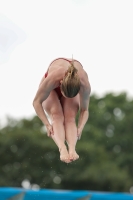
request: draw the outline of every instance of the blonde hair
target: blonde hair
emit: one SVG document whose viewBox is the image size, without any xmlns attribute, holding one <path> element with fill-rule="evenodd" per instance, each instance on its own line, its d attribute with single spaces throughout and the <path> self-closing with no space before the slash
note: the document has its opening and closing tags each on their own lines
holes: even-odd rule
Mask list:
<svg viewBox="0 0 133 200">
<path fill-rule="evenodd" d="M 61 85 L 61 89 L 66 97 L 71 98 L 75 97 L 78 93 L 80 89 L 80 79 L 77 73 L 78 71 L 74 66 L 74 62 L 72 59 L 70 67 L 68 68 L 67 73 L 63 80 Z"/>
</svg>

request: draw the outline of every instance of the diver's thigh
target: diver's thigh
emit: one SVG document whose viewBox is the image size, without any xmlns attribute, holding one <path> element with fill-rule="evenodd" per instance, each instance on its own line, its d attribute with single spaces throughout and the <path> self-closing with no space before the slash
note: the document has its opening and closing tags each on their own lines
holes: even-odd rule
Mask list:
<svg viewBox="0 0 133 200">
<path fill-rule="evenodd" d="M 59 99 L 57 94 L 54 90 L 52 91 L 51 91 L 50 95 L 48 97 L 42 104 L 44 110 L 49 114 L 57 112 L 60 113 L 62 112 L 62 107 Z"/>
<path fill-rule="evenodd" d="M 76 117 L 76 115 L 79 109 L 79 95 L 75 96 L 77 97 L 71 98 L 62 98 L 62 105 L 65 118 L 66 117 Z"/>
</svg>

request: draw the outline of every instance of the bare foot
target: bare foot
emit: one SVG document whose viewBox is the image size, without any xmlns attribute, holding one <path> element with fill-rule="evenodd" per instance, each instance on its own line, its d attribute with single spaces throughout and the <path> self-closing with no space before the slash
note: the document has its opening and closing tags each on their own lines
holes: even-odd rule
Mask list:
<svg viewBox="0 0 133 200">
<path fill-rule="evenodd" d="M 71 162 L 77 160 L 79 157 L 79 155 L 77 154 L 75 149 L 71 148 L 69 148 L 69 158 Z"/>
<path fill-rule="evenodd" d="M 66 146 L 64 145 L 63 147 L 59 149 L 60 153 L 60 160 L 67 163 L 71 162 L 69 158 L 69 156 Z"/>
</svg>

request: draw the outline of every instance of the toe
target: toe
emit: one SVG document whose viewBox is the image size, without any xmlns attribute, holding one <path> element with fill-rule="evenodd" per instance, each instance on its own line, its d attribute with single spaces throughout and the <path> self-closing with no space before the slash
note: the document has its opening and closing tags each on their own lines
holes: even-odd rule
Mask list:
<svg viewBox="0 0 133 200">
<path fill-rule="evenodd" d="M 72 155 L 70 155 L 69 159 L 71 160 L 69 161 L 73 161 L 74 160 L 74 156 Z"/>
</svg>

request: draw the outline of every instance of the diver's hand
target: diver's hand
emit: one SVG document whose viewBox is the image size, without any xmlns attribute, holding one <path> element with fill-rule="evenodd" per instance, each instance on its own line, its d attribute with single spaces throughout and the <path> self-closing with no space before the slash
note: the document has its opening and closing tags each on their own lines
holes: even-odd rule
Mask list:
<svg viewBox="0 0 133 200">
<path fill-rule="evenodd" d="M 83 129 L 79 128 L 77 130 L 77 139 L 80 140 L 82 134 L 82 130 Z"/>
<path fill-rule="evenodd" d="M 46 126 L 47 132 L 47 136 L 50 137 L 53 135 L 54 135 L 53 126 L 49 124 L 49 125 Z"/>
</svg>

